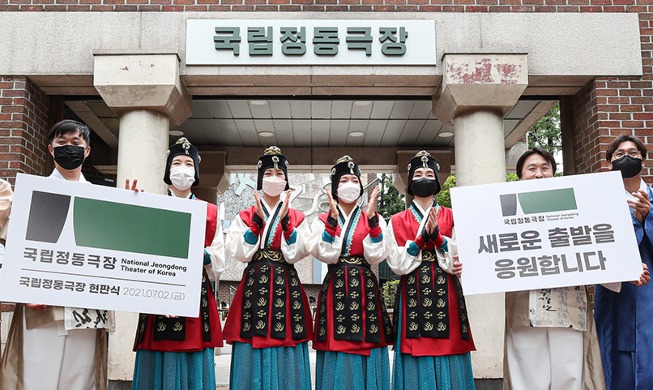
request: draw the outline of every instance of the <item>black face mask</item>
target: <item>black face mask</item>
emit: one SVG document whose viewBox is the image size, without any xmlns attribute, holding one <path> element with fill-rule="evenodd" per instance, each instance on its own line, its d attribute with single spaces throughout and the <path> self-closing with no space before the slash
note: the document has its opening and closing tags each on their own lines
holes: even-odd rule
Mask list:
<svg viewBox="0 0 653 390">
<path fill-rule="evenodd" d="M 641 172 L 642 168 L 642 159 L 638 158 L 634 158 L 630 156 L 626 155 L 621 158 L 612 162 L 612 171 L 621 171 L 622 177 L 625 178 L 631 178 L 635 176 Z"/>
<path fill-rule="evenodd" d="M 424 177 L 417 179 L 413 180 L 411 184 L 411 189 L 414 195 L 418 197 L 427 197 L 436 194 L 439 190 L 438 182 L 434 179 Z"/>
<path fill-rule="evenodd" d="M 85 152 L 85 148 L 81 146 L 71 145 L 65 145 L 63 146 L 58 146 L 54 148 L 54 159 L 63 169 L 68 170 L 72 170 L 78 168 L 84 162 L 85 158 L 84 154 Z"/>
</svg>

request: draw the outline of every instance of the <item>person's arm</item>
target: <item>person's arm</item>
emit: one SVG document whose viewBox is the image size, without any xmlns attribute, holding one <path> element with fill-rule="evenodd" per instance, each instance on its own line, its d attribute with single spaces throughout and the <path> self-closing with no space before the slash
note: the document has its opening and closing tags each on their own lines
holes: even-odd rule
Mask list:
<svg viewBox="0 0 653 390">
<path fill-rule="evenodd" d="M 217 218 L 216 225 L 216 229 L 214 237 L 210 245 L 204 249 L 204 264 L 213 280 L 218 280 L 225 267 L 225 246 L 224 237 L 221 220 Z"/>
<path fill-rule="evenodd" d="M 386 228 L 386 223 L 382 216 L 377 212 L 372 218 L 368 218 L 369 229 L 369 233 L 363 241 L 364 256 L 369 264 L 377 264 L 384 260 L 388 257 L 390 247 L 386 243 L 383 236 L 383 232 Z"/>
<path fill-rule="evenodd" d="M 340 255 L 342 244 L 341 237 L 336 234 L 337 222 L 333 219 L 329 218 L 325 225 L 320 218 L 315 218 L 311 226 L 311 234 L 308 243 L 308 249 L 311 255 L 321 261 L 328 264 L 336 264 Z"/>
<path fill-rule="evenodd" d="M 237 260 L 245 263 L 250 261 L 259 246 L 262 227 L 252 229 L 244 223 L 239 214 L 234 219 L 227 231 L 226 244 L 226 250 Z"/>
<path fill-rule="evenodd" d="M 395 274 L 400 275 L 408 274 L 418 267 L 421 262 L 421 252 L 414 242 L 410 240 L 407 241 L 404 246 L 399 246 L 395 237 L 393 224 L 391 219 L 384 232 L 384 236 L 388 250 L 388 256 L 386 260 L 389 267 Z M 417 251 L 413 250 L 417 247 Z M 413 249 L 409 251 L 412 247 Z"/>
<path fill-rule="evenodd" d="M 311 234 L 311 232 L 307 222 L 304 218 L 301 223 L 296 227 L 291 226 L 289 221 L 284 224 L 283 219 L 282 222 L 283 236 L 281 242 L 281 250 L 287 263 L 293 264 L 303 259 L 309 254 L 307 246 L 307 242 Z"/>
<path fill-rule="evenodd" d="M 645 233 L 650 245 L 653 245 L 653 213 L 651 210 L 651 194 L 649 188 L 647 192 L 639 191 L 632 195 L 636 198 L 633 200 L 629 200 L 628 203 L 630 207 L 631 217 L 638 245 L 641 244 Z"/>
</svg>

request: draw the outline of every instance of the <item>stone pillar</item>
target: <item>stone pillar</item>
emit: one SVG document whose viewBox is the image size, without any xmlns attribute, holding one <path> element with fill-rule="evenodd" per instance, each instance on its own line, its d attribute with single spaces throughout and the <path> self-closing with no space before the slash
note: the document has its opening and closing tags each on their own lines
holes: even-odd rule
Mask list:
<svg viewBox="0 0 653 390">
<path fill-rule="evenodd" d="M 458 186 L 499 182 L 505 181 L 506 167 L 503 126 L 502 117 L 492 110 L 480 110 L 465 113 L 453 119 L 455 136 L 454 143 L 456 154 L 456 181 Z"/>
<path fill-rule="evenodd" d="M 192 114 L 190 95 L 179 77 L 179 57 L 175 54 L 131 55 L 113 54 L 96 54 L 94 66 L 94 85 L 106 103 L 120 118 L 117 184 L 123 186 L 126 179 L 138 178 L 139 187 L 149 192 L 164 193 L 166 188 L 162 180 L 165 167 L 165 154 L 168 148 L 170 124 L 179 125 Z"/>
<path fill-rule="evenodd" d="M 434 115 L 446 125 L 454 124 L 455 144 L 455 173 L 458 186 L 503 182 L 506 174 L 505 141 L 502 118 L 518 100 L 528 84 L 527 54 L 453 54 L 444 56 L 442 85 L 434 99 Z M 502 378 L 504 320 L 505 314 L 504 294 L 489 294 L 466 297 L 474 340 L 478 351 L 472 354 L 475 378 Z"/>
<path fill-rule="evenodd" d="M 134 55 L 130 54 L 96 54 L 94 61 L 94 85 L 105 102 L 116 114 L 120 120 L 119 131 L 117 188 L 124 187 L 125 179 L 138 179 L 138 187 L 148 192 L 165 194 L 166 188 L 163 177 L 169 140 L 168 132 L 171 125 L 179 125 L 192 114 L 190 94 L 181 82 L 179 75 L 179 57 L 175 54 Z M 133 344 L 138 314 L 118 312 L 116 316 L 116 331 L 109 340 L 109 380 L 132 381 L 134 361 Z"/>
</svg>

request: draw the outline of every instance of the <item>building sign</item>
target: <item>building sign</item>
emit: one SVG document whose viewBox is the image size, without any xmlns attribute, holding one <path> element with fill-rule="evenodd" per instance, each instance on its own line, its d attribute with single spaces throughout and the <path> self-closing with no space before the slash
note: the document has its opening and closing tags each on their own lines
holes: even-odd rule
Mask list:
<svg viewBox="0 0 653 390">
<path fill-rule="evenodd" d="M 186 65 L 425 65 L 436 66 L 435 22 L 426 20 L 251 20 L 187 20 Z"/>
<path fill-rule="evenodd" d="M 638 280 L 643 269 L 620 172 L 609 172 L 556 178 L 454 188 L 451 193 L 460 261 L 464 264 L 462 283 L 466 295 L 605 283 Z"/>
<path fill-rule="evenodd" d="M 7 302 L 40 303 L 59 306 L 79 307 L 195 317 L 199 316 L 199 305 L 206 219 L 206 203 L 194 200 L 190 200 L 41 177 L 19 174 L 16 180 L 15 192 L 0 285 L 0 300 Z"/>
</svg>

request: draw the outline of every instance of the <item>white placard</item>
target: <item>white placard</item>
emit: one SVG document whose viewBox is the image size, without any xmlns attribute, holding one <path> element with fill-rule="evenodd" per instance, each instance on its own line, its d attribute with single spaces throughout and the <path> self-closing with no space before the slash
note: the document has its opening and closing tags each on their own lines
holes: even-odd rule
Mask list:
<svg viewBox="0 0 653 390">
<path fill-rule="evenodd" d="M 466 295 L 605 283 L 638 280 L 643 269 L 620 172 L 607 172 L 555 178 L 453 188 L 451 194 L 460 259 L 464 266 L 462 284 Z"/>
<path fill-rule="evenodd" d="M 246 20 L 212 19 L 188 20 L 187 21 L 186 42 L 186 65 L 276 65 L 355 65 L 419 65 L 436 66 L 435 22 L 431 20 L 298 20 L 291 19 L 279 20 L 250 19 Z M 388 29 L 393 29 L 394 34 L 390 34 Z M 294 29 L 295 33 L 290 33 L 288 29 Z M 364 32 L 357 29 L 370 29 Z"/>
<path fill-rule="evenodd" d="M 0 300 L 7 302 L 40 303 L 59 306 L 79 307 L 195 317 L 199 316 L 199 305 L 206 219 L 206 202 L 184 199 L 28 175 L 19 174 L 17 178 L 0 284 Z"/>
</svg>

